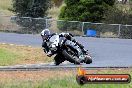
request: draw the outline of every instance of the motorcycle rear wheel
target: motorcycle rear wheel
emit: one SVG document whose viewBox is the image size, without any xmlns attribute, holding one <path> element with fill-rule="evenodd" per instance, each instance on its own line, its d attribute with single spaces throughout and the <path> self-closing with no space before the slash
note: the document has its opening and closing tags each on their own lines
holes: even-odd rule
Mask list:
<svg viewBox="0 0 132 88">
<path fill-rule="evenodd" d="M 92 59 L 88 57 L 85 57 L 85 63 L 88 64 L 92 63 Z"/>
</svg>

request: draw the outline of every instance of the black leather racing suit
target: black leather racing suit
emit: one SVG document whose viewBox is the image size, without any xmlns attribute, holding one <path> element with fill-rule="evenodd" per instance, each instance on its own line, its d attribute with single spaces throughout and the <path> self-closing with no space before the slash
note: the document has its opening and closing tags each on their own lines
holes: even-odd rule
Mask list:
<svg viewBox="0 0 132 88">
<path fill-rule="evenodd" d="M 84 53 L 87 51 L 85 49 L 84 51 L 84 46 L 79 43 L 74 39 L 72 34 L 70 33 L 61 33 L 60 32 L 59 37 L 65 37 L 66 39 L 71 41 L 75 43 L 81 48 Z M 43 39 L 42 47 L 44 48 L 44 52 L 48 55 L 46 56 L 50 56 L 48 57 L 52 56 L 54 53 L 52 51 L 51 52 L 48 46 L 47 47 L 47 42 L 49 42 L 49 40 L 54 34 L 55 36 L 55 33 L 51 35 L 46 39 Z M 68 44 L 68 43 L 67 42 L 67 44 Z M 74 47 L 74 46 L 73 45 L 73 47 Z M 75 46 L 75 48 L 76 48 L 76 47 Z M 78 50 L 78 52 L 79 52 L 79 51 Z"/>
</svg>

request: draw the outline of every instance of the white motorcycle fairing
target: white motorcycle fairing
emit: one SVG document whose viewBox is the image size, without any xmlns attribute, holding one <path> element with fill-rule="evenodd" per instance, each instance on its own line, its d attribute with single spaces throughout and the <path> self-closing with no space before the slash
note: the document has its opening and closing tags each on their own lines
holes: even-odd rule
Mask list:
<svg viewBox="0 0 132 88">
<path fill-rule="evenodd" d="M 49 46 L 50 50 L 56 51 L 57 49 L 57 47 L 59 43 L 59 35 L 53 35 L 49 40 Z"/>
</svg>

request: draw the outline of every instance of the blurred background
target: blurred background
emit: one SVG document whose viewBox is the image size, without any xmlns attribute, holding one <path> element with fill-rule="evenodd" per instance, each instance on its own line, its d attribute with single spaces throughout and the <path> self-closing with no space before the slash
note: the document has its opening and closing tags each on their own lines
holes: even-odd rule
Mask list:
<svg viewBox="0 0 132 88">
<path fill-rule="evenodd" d="M 97 37 L 114 38 L 124 38 L 131 39 L 132 37 L 132 0 L 113 0 L 114 2 L 114 4 L 109 6 L 108 7 L 110 9 L 104 10 L 106 12 L 103 12 L 103 16 L 101 17 L 97 14 L 92 18 L 94 16 L 91 16 L 92 12 L 90 15 L 85 12 L 86 16 L 85 19 L 81 19 L 81 17 L 77 19 L 69 18 L 62 15 L 67 12 L 62 11 L 64 7 L 68 6 L 69 7 L 70 7 L 68 3 L 69 0 L 48 0 L 51 2 L 44 0 L 44 2 L 42 2 L 35 0 L 28 0 L 31 2 L 28 4 L 30 8 L 24 13 L 24 11 L 19 12 L 19 9 L 16 9 L 17 5 L 14 4 L 18 1 L 16 0 L 0 0 L 0 31 L 3 32 L 11 32 L 20 33 L 37 34 L 41 32 L 44 28 L 49 28 L 51 31 L 59 33 L 62 32 L 68 32 L 72 33 L 77 36 Z M 43 5 L 40 5 L 40 3 L 46 3 L 47 7 L 44 8 L 47 10 L 42 10 L 38 8 L 43 8 Z M 21 7 L 27 4 L 21 3 L 21 4 L 17 6 Z M 40 16 L 39 11 L 42 12 L 43 12 L 44 15 Z M 94 2 L 90 2 L 90 3 L 94 3 L 98 0 L 93 0 Z M 103 7 L 102 3 L 98 5 L 101 6 Z M 38 3 L 37 5 L 33 3 Z M 39 5 L 41 7 L 36 7 Z M 19 1 L 23 1 L 25 0 L 21 0 Z M 107 6 L 105 4 L 105 7 L 107 7 Z M 93 10 L 92 5 L 91 8 Z M 100 2 L 96 3 L 98 4 Z M 74 13 L 74 12 L 75 11 L 71 12 Z M 106 1 L 108 0 L 103 0 Z M 89 20 L 88 18 L 89 16 Z M 96 20 L 95 18 L 96 16 Z"/>
</svg>

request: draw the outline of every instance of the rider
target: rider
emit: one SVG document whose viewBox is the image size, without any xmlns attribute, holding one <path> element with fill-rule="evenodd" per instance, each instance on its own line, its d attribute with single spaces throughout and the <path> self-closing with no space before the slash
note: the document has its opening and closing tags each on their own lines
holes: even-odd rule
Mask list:
<svg viewBox="0 0 132 88">
<path fill-rule="evenodd" d="M 52 36 L 56 34 L 56 33 L 51 34 L 50 30 L 48 29 L 44 29 L 41 33 L 42 38 L 43 40 L 42 47 L 44 47 L 44 51 L 47 55 L 48 56 L 50 57 L 51 56 L 55 53 L 54 52 L 50 50 L 47 44 L 47 43 Z M 60 37 L 64 37 L 69 40 L 75 43 L 81 48 L 84 53 L 86 53 L 86 50 L 84 50 L 84 46 L 79 43 L 74 39 L 73 40 L 73 35 L 70 33 L 60 33 L 59 35 Z"/>
<path fill-rule="evenodd" d="M 53 53 L 49 48 L 47 44 L 48 41 L 49 43 L 49 39 L 53 36 L 50 31 L 49 29 L 44 29 L 41 33 L 42 41 L 43 39 L 42 47 L 44 47 L 44 52 L 48 55 L 46 56 L 50 56 L 49 57 L 53 55 Z"/>
</svg>

